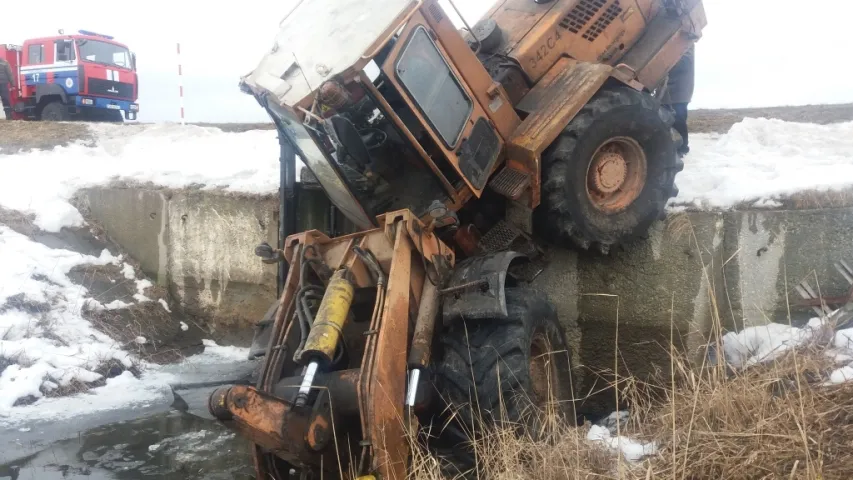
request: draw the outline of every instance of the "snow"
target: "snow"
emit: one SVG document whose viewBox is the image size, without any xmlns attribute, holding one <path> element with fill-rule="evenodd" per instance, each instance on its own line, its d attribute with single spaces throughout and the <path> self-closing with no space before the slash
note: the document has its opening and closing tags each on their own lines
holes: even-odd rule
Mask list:
<svg viewBox="0 0 853 480">
<path fill-rule="evenodd" d="M 131 305 L 127 303 L 120 300 L 115 300 L 104 305 L 104 308 L 108 310 L 115 310 L 129 307 Z"/>
<path fill-rule="evenodd" d="M 657 446 L 654 442 L 644 443 L 625 436 L 614 435 L 611 430 L 606 427 L 598 425 L 592 425 L 587 435 L 587 440 L 593 442 L 601 443 L 613 450 L 619 451 L 625 459 L 631 462 L 637 462 L 646 456 L 653 455 L 657 452 Z"/>
<path fill-rule="evenodd" d="M 33 404 L 11 408 L 0 408 L 0 426 L 11 426 L 18 425 L 32 418 L 53 419 L 58 421 L 71 419 L 81 414 L 149 404 L 169 398 L 171 393 L 167 383 L 173 380 L 173 376 L 153 371 L 137 379 L 131 372 L 126 371 L 117 376 L 106 380 L 106 384 L 89 392 L 63 397 L 43 398 Z"/>
<path fill-rule="evenodd" d="M 95 138 L 95 146 L 78 143 L 49 150 L 29 152 L 3 157 L 3 173 L 0 177 L 0 206 L 35 215 L 35 224 L 44 231 L 55 232 L 64 226 L 83 226 L 83 216 L 68 202 L 76 190 L 117 180 L 153 183 L 162 187 L 175 188 L 198 186 L 250 193 L 272 193 L 278 190 L 279 169 L 277 136 L 274 130 L 227 133 L 216 128 L 167 124 L 126 126 L 93 123 L 90 127 Z"/>
<path fill-rule="evenodd" d="M 232 346 L 220 346 L 215 341 L 208 339 L 203 339 L 204 351 L 205 356 L 198 359 L 210 360 L 215 362 L 224 360 L 243 361 L 247 359 L 249 354 L 249 348 L 244 348 Z"/>
<path fill-rule="evenodd" d="M 117 300 L 103 305 L 91 298 L 88 289 L 72 282 L 66 274 L 77 265 L 128 265 L 105 250 L 97 257 L 61 249 L 52 249 L 0 224 L 0 358 L 11 364 L 0 370 L 0 425 L 10 423 L 18 424 L 34 417 L 64 419 L 79 413 L 94 412 L 167 400 L 171 395 L 168 384 L 174 382 L 176 373 L 168 373 L 159 366 L 146 363 L 123 350 L 123 346 L 95 328 L 82 315 L 83 307 L 105 309 L 124 308 L 130 304 Z M 120 362 L 127 368 L 135 365 L 144 372 L 139 379 L 127 370 L 117 377 L 106 379 L 106 385 L 92 389 L 87 392 L 65 397 L 46 397 L 45 393 L 75 382 L 89 383 L 103 379 L 95 370 L 109 359 Z M 207 339 L 203 354 L 185 358 L 186 369 L 196 365 L 248 359 L 248 349 L 219 345 Z M 137 290 L 142 291 L 152 285 L 149 280 L 137 280 Z M 20 399 L 35 400 L 32 404 L 14 406 Z M 144 344 L 149 341 L 140 335 L 134 343 Z M 122 267 L 126 277 L 132 270 Z M 181 322 L 181 329 L 187 331 L 186 323 Z"/>
<path fill-rule="evenodd" d="M 135 270 L 133 266 L 127 263 L 123 263 L 122 270 L 122 272 L 125 278 L 129 280 L 132 280 L 136 278 L 136 275 Z"/>
<path fill-rule="evenodd" d="M 171 313 L 171 311 L 169 307 L 167 302 L 163 299 L 162 298 L 158 299 L 158 301 L 167 313 Z"/>
<path fill-rule="evenodd" d="M 835 370 L 830 374 L 830 378 L 829 382 L 833 384 L 839 384 L 847 382 L 853 380 L 853 366 L 848 365 L 841 368 Z"/>
<path fill-rule="evenodd" d="M 136 377 L 128 370 L 115 377 L 106 380 L 106 385 L 75 395 L 60 397 L 44 397 L 32 404 L 10 408 L 0 405 L 0 427 L 19 426 L 34 418 L 49 419 L 59 421 L 72 419 L 78 415 L 138 406 L 148 406 L 159 402 L 169 404 L 173 398 L 169 384 L 179 383 L 182 373 L 198 371 L 199 366 L 221 364 L 225 361 L 237 359 L 237 352 L 242 353 L 238 360 L 245 361 L 248 357 L 248 348 L 216 346 L 212 350 L 206 347 L 203 353 L 188 357 L 178 364 L 172 365 L 158 365 L 138 362 L 143 371 L 141 377 Z M 0 380 L 0 400 L 6 395 L 6 387 Z M 6 372 L 17 366 L 6 367 Z"/>
<path fill-rule="evenodd" d="M 728 332 L 721 339 L 726 362 L 737 369 L 771 361 L 785 352 L 798 347 L 815 337 L 819 330 L 829 327 L 823 318 L 813 318 L 801 328 L 775 323 L 747 328 L 739 332 Z M 853 380 L 853 327 L 836 331 L 824 354 L 841 367 L 831 371 L 824 385 L 840 384 Z"/>
<path fill-rule="evenodd" d="M 748 118 L 736 124 L 725 134 L 691 134 L 690 139 L 691 152 L 684 158 L 685 168 L 675 179 L 681 193 L 669 203 L 675 205 L 686 205 L 707 209 L 726 209 L 745 201 L 756 201 L 758 207 L 766 208 L 779 206 L 778 199 L 805 190 L 837 190 L 853 187 L 853 122 L 824 125 L 786 122 L 774 119 Z"/>
<path fill-rule="evenodd" d="M 728 332 L 722 337 L 723 348 L 727 362 L 734 367 L 741 368 L 772 360 L 787 351 L 800 345 L 807 340 L 811 338 L 814 332 L 819 326 L 819 319 L 813 319 L 806 327 L 800 328 L 778 323 L 772 323 L 761 326 L 750 327 L 738 332 Z"/>
<path fill-rule="evenodd" d="M 50 389 L 68 385 L 73 381 L 90 382 L 102 378 L 94 370 L 106 360 L 118 360 L 128 367 L 132 364 L 130 357 L 116 342 L 93 327 L 81 314 L 81 308 L 86 305 L 87 289 L 70 281 L 66 274 L 75 266 L 87 264 L 96 265 L 117 264 L 119 260 L 105 249 L 99 257 L 46 247 L 0 224 L 0 308 L 0 339 L 0 356 L 14 362 L 0 373 L 0 412 L 11 407 L 18 399 L 30 396 L 40 399 L 43 395 L 41 388 Z M 34 313 L 27 305 L 40 305 Z"/>
<path fill-rule="evenodd" d="M 188 331 L 189 327 L 188 326 L 185 322 L 181 321 L 180 323 L 180 327 L 182 331 Z"/>
</svg>

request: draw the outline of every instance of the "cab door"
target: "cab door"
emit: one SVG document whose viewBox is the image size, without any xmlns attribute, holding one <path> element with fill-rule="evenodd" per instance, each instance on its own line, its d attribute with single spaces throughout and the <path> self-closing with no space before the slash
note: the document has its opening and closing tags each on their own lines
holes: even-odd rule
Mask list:
<svg viewBox="0 0 853 480">
<path fill-rule="evenodd" d="M 449 162 L 476 196 L 481 196 L 491 173 L 497 165 L 504 143 L 472 91 L 464 82 L 460 73 L 448 59 L 448 54 L 421 13 L 417 12 L 411 18 L 401 33 L 382 66 L 383 72 L 411 109 L 413 113 Z"/>
</svg>

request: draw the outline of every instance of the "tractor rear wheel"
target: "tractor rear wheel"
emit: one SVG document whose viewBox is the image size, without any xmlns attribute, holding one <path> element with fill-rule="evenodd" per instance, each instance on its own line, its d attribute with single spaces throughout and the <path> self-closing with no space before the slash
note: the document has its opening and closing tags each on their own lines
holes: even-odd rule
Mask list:
<svg viewBox="0 0 853 480">
<path fill-rule="evenodd" d="M 40 117 L 42 121 L 66 121 L 70 118 L 68 112 L 65 106 L 59 101 L 51 101 L 42 108 Z"/>
<path fill-rule="evenodd" d="M 680 140 L 678 134 L 672 129 L 673 115 L 649 95 L 626 87 L 604 89 L 597 93 L 569 124 L 542 156 L 542 205 L 537 213 L 541 229 L 558 243 L 571 243 L 584 249 L 595 247 L 606 255 L 612 246 L 627 243 L 646 234 L 656 220 L 665 218 L 665 207 L 668 200 L 679 193 L 673 179 L 684 165 L 677 152 Z"/>
<path fill-rule="evenodd" d="M 544 410 L 574 422 L 575 418 L 572 396 L 572 376 L 570 354 L 554 305 L 540 292 L 523 288 L 506 288 L 508 317 L 503 319 L 467 320 L 461 319 L 441 333 L 439 338 L 443 353 L 436 365 L 436 387 L 454 413 L 456 426 L 449 428 L 444 442 L 453 445 L 443 456 L 453 464 L 455 470 L 463 472 L 474 467 L 474 452 L 465 446 L 466 436 L 491 427 L 509 427 L 534 435 Z"/>
</svg>

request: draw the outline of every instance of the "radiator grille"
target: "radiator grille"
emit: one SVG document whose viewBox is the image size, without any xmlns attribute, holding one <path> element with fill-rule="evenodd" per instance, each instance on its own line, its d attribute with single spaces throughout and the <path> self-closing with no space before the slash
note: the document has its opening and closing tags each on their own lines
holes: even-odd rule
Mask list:
<svg viewBox="0 0 853 480">
<path fill-rule="evenodd" d="M 623 10 L 620 5 L 619 0 L 615 0 L 596 21 L 583 35 L 584 38 L 591 42 L 595 40 L 612 22 L 617 17 L 621 14 Z"/>
<path fill-rule="evenodd" d="M 440 23 L 443 18 L 443 15 L 440 8 L 434 3 L 430 4 L 428 9 L 429 11 L 436 23 Z"/>
<path fill-rule="evenodd" d="M 605 5 L 608 0 L 581 0 L 563 19 L 560 23 L 561 26 L 573 33 L 579 33 L 599 11 Z"/>
</svg>

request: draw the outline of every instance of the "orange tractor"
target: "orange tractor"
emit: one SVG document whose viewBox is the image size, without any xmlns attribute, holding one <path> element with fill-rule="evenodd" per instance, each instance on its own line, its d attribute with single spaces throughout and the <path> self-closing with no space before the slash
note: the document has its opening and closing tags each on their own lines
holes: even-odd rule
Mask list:
<svg viewBox="0 0 853 480">
<path fill-rule="evenodd" d="M 699 37 L 706 21 L 700 0 L 501 0 L 475 25 L 457 29 L 454 8 L 446 11 L 437 0 L 301 0 L 284 19 L 272 49 L 240 85 L 268 111 L 279 132 L 282 172 L 282 210 L 279 246 L 261 245 L 256 253 L 279 266 L 280 298 L 256 330 L 263 364 L 256 385 L 218 388 L 209 398 L 210 413 L 254 442 L 257 478 L 405 478 L 417 425 L 441 425 L 437 441 L 454 446 L 474 425 L 470 419 L 523 421 L 528 408 L 556 397 L 559 412 L 573 420 L 571 367 L 564 331 L 548 298 L 524 285 L 547 265 L 547 245 L 593 248 L 603 253 L 644 233 L 663 216 L 666 202 L 678 193 L 673 180 L 683 166 L 669 112 L 658 97 L 669 71 Z M 359 231 L 334 239 L 316 230 L 294 233 L 292 200 L 297 155 L 304 165 L 302 181 L 320 186 L 335 206 Z M 459 446 L 450 461 L 464 470 L 470 451 Z M 449 416 L 447 406 L 464 412 Z"/>
</svg>

